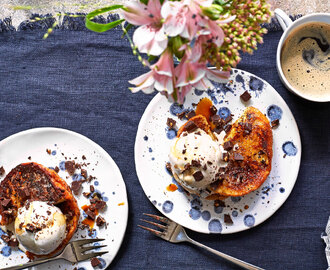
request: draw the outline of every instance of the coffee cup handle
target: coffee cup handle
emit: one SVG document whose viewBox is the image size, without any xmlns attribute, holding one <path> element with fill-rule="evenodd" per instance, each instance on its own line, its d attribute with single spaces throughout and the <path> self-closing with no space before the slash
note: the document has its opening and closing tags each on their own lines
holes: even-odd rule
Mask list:
<svg viewBox="0 0 330 270">
<path fill-rule="evenodd" d="M 282 10 L 278 8 L 274 10 L 274 12 L 277 19 L 281 26 L 284 32 L 293 22 L 292 21 L 286 13 Z"/>
</svg>

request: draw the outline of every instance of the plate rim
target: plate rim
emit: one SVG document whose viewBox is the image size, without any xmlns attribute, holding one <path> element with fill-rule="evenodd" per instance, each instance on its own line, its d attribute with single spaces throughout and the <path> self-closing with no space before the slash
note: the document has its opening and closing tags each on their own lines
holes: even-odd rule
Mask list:
<svg viewBox="0 0 330 270">
<path fill-rule="evenodd" d="M 246 226 L 240 230 L 228 232 L 216 232 L 206 231 L 206 232 L 192 228 L 187 228 L 193 231 L 206 234 L 232 234 L 237 233 L 248 230 L 254 228 L 258 226 L 267 220 L 278 211 L 281 207 L 287 200 L 292 192 L 297 180 L 300 169 L 301 164 L 302 148 L 300 132 L 295 118 L 290 108 L 283 98 L 271 84 L 262 78 L 248 71 L 236 68 L 232 68 L 232 73 L 236 70 L 239 72 L 243 72 L 257 78 L 263 82 L 271 87 L 274 93 L 278 97 L 279 101 L 285 105 L 289 113 L 291 114 L 293 122 L 292 124 L 297 131 L 297 135 L 298 141 L 294 143 L 296 143 L 299 150 L 297 156 L 298 168 L 294 176 L 294 181 L 292 181 L 292 187 L 289 192 L 287 192 L 284 199 L 275 207 L 273 211 L 267 212 L 271 214 L 268 214 L 258 223 L 251 227 Z M 148 104 L 144 111 L 139 123 L 136 135 L 134 147 L 134 157 L 136 172 L 140 184 L 146 196 L 151 204 L 159 211 L 165 216 L 169 218 L 167 214 L 155 205 L 153 205 L 141 182 L 140 177 L 142 177 L 141 172 L 139 173 L 137 164 L 138 146 L 139 135 L 142 134 L 143 130 L 142 124 L 146 122 L 147 118 L 147 115 L 151 112 L 153 108 L 161 99 L 167 97 L 158 92 Z M 179 221 L 174 221 L 181 225 Z"/>
<path fill-rule="evenodd" d="M 31 129 L 23 130 L 8 136 L 0 141 L 0 149 L 2 145 L 21 136 L 40 132 L 44 131 L 45 132 L 61 132 L 65 134 L 69 134 L 78 137 L 84 141 L 92 145 L 93 149 L 94 148 L 106 157 L 120 177 L 123 186 L 122 187 L 125 192 L 124 196 L 125 204 L 124 203 L 125 209 L 121 210 L 125 216 L 125 221 L 123 234 L 119 242 L 118 249 L 114 252 L 111 260 L 106 265 L 104 269 L 110 266 L 113 261 L 117 255 L 121 247 L 126 234 L 128 219 L 129 208 L 128 201 L 127 190 L 125 182 L 120 170 L 118 166 L 109 153 L 98 144 L 91 139 L 86 136 L 74 131 L 67 129 L 55 127 L 36 127 Z"/>
</svg>

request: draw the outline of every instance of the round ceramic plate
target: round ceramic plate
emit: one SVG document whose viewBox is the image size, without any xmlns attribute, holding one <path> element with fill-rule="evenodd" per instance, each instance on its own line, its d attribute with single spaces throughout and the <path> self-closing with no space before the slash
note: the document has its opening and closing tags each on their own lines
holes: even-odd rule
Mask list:
<svg viewBox="0 0 330 270">
<path fill-rule="evenodd" d="M 110 252 L 100 257 L 101 264 L 95 269 L 102 269 L 107 267 L 111 262 L 120 248 L 126 229 L 128 214 L 128 204 L 125 184 L 117 166 L 109 154 L 98 145 L 89 139 L 77 133 L 63 129 L 53 128 L 37 128 L 18 133 L 5 139 L 0 142 L 0 166 L 3 166 L 7 174 L 9 171 L 20 163 L 33 161 L 54 169 L 57 165 L 60 169 L 59 174 L 70 185 L 72 181 L 80 179 L 80 170 L 76 170 L 77 174 L 74 174 L 71 178 L 65 170 L 64 163 L 69 160 L 73 160 L 77 163 L 82 164 L 82 168 L 86 169 L 89 175 L 96 177 L 89 183 L 83 183 L 83 188 L 82 192 L 89 192 L 89 187 L 91 183 L 95 187 L 95 191 L 101 194 L 104 201 L 107 201 L 107 206 L 105 210 L 100 213 L 105 219 L 108 225 L 100 228 L 94 225 L 95 231 L 89 236 L 87 229 L 78 229 L 72 240 L 84 238 L 104 238 L 105 240 L 94 245 L 107 245 L 106 248 L 98 249 L 98 251 L 108 251 Z M 1 240 L 0 247 L 1 253 L 0 268 L 28 262 L 28 259 L 24 253 L 17 248 L 13 248 L 6 246 Z M 75 267 L 82 270 L 93 269 L 90 260 L 73 265 L 63 260 L 60 260 L 34 267 L 33 269 L 72 269 Z M 89 203 L 89 200 L 81 194 L 76 197 L 79 207 Z M 81 209 L 81 220 L 87 216 Z M 1 229 L 0 234 L 5 233 Z"/>
<path fill-rule="evenodd" d="M 261 223 L 271 216 L 287 199 L 294 186 L 300 166 L 301 150 L 301 144 L 299 132 L 292 113 L 284 101 L 271 85 L 256 76 L 244 71 L 234 69 L 228 83 L 224 84 L 214 84 L 215 88 L 206 92 L 195 90 L 188 94 L 183 105 L 170 104 L 165 97 L 159 94 L 155 96 L 146 109 L 139 124 L 135 145 L 135 159 L 137 174 L 146 195 L 160 212 L 181 225 L 192 230 L 204 233 L 233 233 L 248 229 Z M 187 195 L 179 185 L 175 192 L 168 191 L 167 187 L 172 183 L 176 183 L 165 167 L 168 157 L 170 146 L 176 138 L 176 131 L 168 129 L 166 123 L 168 117 L 175 119 L 179 128 L 184 122 L 179 120 L 176 114 L 186 110 L 192 110 L 202 97 L 209 97 L 217 109 L 220 117 L 225 118 L 232 113 L 234 121 L 239 117 L 247 106 L 254 106 L 267 115 L 270 121 L 278 119 L 280 123 L 278 127 L 273 129 L 273 152 L 272 169 L 268 178 L 258 190 L 241 197 L 230 197 L 217 204 L 213 202 L 195 196 Z M 247 102 L 242 102 L 240 96 L 246 89 L 253 97 Z M 226 221 L 230 217 L 233 223 L 223 221 L 226 215 Z"/>
</svg>

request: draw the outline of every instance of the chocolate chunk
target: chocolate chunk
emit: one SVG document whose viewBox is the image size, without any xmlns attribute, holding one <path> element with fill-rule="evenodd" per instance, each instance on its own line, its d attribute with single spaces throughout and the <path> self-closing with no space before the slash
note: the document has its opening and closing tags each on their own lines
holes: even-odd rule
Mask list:
<svg viewBox="0 0 330 270">
<path fill-rule="evenodd" d="M 186 113 L 185 117 L 189 120 L 191 118 L 195 116 L 196 116 L 196 115 L 195 111 L 188 111 L 190 112 Z"/>
<path fill-rule="evenodd" d="M 0 176 L 3 176 L 5 174 L 5 170 L 3 166 L 1 166 L 0 169 Z"/>
<path fill-rule="evenodd" d="M 235 151 L 233 158 L 235 159 L 233 160 L 239 161 L 243 161 L 244 159 L 244 158 L 240 153 L 236 153 Z"/>
<path fill-rule="evenodd" d="M 82 155 L 82 160 L 86 160 L 86 156 L 84 155 Z"/>
<path fill-rule="evenodd" d="M 101 264 L 100 260 L 95 257 L 91 259 L 91 263 L 92 267 L 95 267 Z"/>
<path fill-rule="evenodd" d="M 196 131 L 198 132 L 195 132 L 195 134 L 201 136 L 201 132 L 200 131 Z"/>
<path fill-rule="evenodd" d="M 202 172 L 200 171 L 196 171 L 193 175 L 193 176 L 195 180 L 196 182 L 197 180 L 197 182 L 202 180 L 204 177 Z"/>
<path fill-rule="evenodd" d="M 85 212 L 88 217 L 93 220 L 95 220 L 96 215 L 95 214 L 94 212 L 89 209 L 88 208 Z"/>
<path fill-rule="evenodd" d="M 17 247 L 19 244 L 17 239 L 15 238 L 11 239 L 10 239 L 8 243 L 8 246 L 13 247 Z"/>
<path fill-rule="evenodd" d="M 172 171 L 170 162 L 167 162 L 166 165 L 166 169 L 172 176 Z"/>
<path fill-rule="evenodd" d="M 28 223 L 25 228 L 27 230 L 25 231 L 31 232 L 32 232 L 32 233 L 37 231 L 41 229 L 40 227 L 40 229 L 35 226 L 34 224 L 30 223 Z"/>
<path fill-rule="evenodd" d="M 183 149 L 182 152 L 182 154 L 185 154 L 186 153 L 186 149 Z"/>
<path fill-rule="evenodd" d="M 46 149 L 46 152 L 50 155 L 51 154 L 51 150 L 50 149 Z"/>
<path fill-rule="evenodd" d="M 232 127 L 233 126 L 229 124 L 227 125 L 226 125 L 224 129 L 226 133 L 230 132 L 230 131 Z"/>
<path fill-rule="evenodd" d="M 106 204 L 106 202 L 102 200 L 98 200 L 100 201 L 96 201 L 95 206 L 96 209 L 101 210 L 105 208 Z"/>
<path fill-rule="evenodd" d="M 213 115 L 209 117 L 211 118 L 209 119 L 212 123 L 216 125 L 220 125 L 222 124 L 222 120 L 220 116 L 216 114 L 217 115 Z"/>
<path fill-rule="evenodd" d="M 226 162 L 230 161 L 229 160 L 229 153 L 228 152 L 224 152 L 222 155 L 222 160 Z"/>
<path fill-rule="evenodd" d="M 30 193 L 28 189 L 29 188 L 24 187 L 26 188 L 19 189 L 19 194 L 23 199 L 28 198 L 30 197 Z"/>
<path fill-rule="evenodd" d="M 85 179 L 87 180 L 87 171 L 85 169 L 81 169 L 81 176 Z"/>
<path fill-rule="evenodd" d="M 279 119 L 276 119 L 271 122 L 271 127 L 274 128 L 278 126 L 279 124 Z"/>
<path fill-rule="evenodd" d="M 192 133 L 194 131 L 198 128 L 196 124 L 194 122 L 190 121 L 188 122 L 187 122 L 185 126 L 185 130 L 189 133 Z"/>
<path fill-rule="evenodd" d="M 185 116 L 186 112 L 184 111 L 182 112 L 177 114 L 177 116 L 181 121 Z"/>
<path fill-rule="evenodd" d="M 250 134 L 252 130 L 252 124 L 250 123 L 243 123 L 243 126 L 244 130 L 243 135 L 245 136 Z"/>
<path fill-rule="evenodd" d="M 217 125 L 213 131 L 218 134 L 220 134 L 223 130 L 223 129 L 222 125 L 218 125 L 218 127 Z"/>
<path fill-rule="evenodd" d="M 54 170 L 57 174 L 60 170 L 58 166 L 57 165 L 54 169 Z"/>
<path fill-rule="evenodd" d="M 251 96 L 248 91 L 245 91 L 241 96 L 240 94 L 240 98 L 245 102 L 249 101 L 251 98 Z"/>
<path fill-rule="evenodd" d="M 11 199 L 6 198 L 8 199 L 4 199 L 1 201 L 1 205 L 5 208 L 9 207 L 11 203 Z"/>
<path fill-rule="evenodd" d="M 204 163 L 203 170 L 207 170 L 207 165 L 205 164 Z"/>
<path fill-rule="evenodd" d="M 78 195 L 82 185 L 82 182 L 80 181 L 73 181 L 71 185 L 71 188 L 75 195 Z"/>
<path fill-rule="evenodd" d="M 226 141 L 223 146 L 224 150 L 228 151 L 232 149 L 233 147 L 233 145 L 231 141 Z"/>
<path fill-rule="evenodd" d="M 83 192 L 83 196 L 87 198 L 92 194 L 89 192 Z"/>
<path fill-rule="evenodd" d="M 4 234 L 2 236 L 1 234 L 1 239 L 6 243 L 8 243 L 10 240 L 9 236 Z"/>
<path fill-rule="evenodd" d="M 96 222 L 97 226 L 101 227 L 102 226 L 106 223 L 105 219 L 101 216 L 99 215 L 96 220 Z"/>
<path fill-rule="evenodd" d="M 73 175 L 76 169 L 75 164 L 75 162 L 73 161 L 66 161 L 65 164 L 65 169 L 68 171 L 69 175 Z"/>
<path fill-rule="evenodd" d="M 213 104 L 211 108 L 210 106 L 210 113 L 211 115 L 215 115 L 217 112 L 217 110 L 215 106 Z"/>
<path fill-rule="evenodd" d="M 225 120 L 224 118 L 224 123 L 227 124 L 228 123 L 233 119 L 231 114 L 229 115 L 228 116 Z"/>
<path fill-rule="evenodd" d="M 175 125 L 176 125 L 176 121 L 175 120 L 171 118 L 167 118 L 167 125 L 169 128 L 170 129 L 174 129 Z"/>
<path fill-rule="evenodd" d="M 228 214 L 224 214 L 224 222 L 229 225 L 232 225 L 233 223 L 233 222 L 230 215 Z"/>
<path fill-rule="evenodd" d="M 209 165 L 210 165 L 214 164 L 210 161 L 207 161 L 208 166 Z"/>
<path fill-rule="evenodd" d="M 93 204 L 89 206 L 89 210 L 94 212 L 96 209 L 95 204 Z"/>
<path fill-rule="evenodd" d="M 95 190 L 95 189 L 93 185 L 90 185 L 90 191 L 92 194 Z"/>
<path fill-rule="evenodd" d="M 192 166 L 195 167 L 200 167 L 201 165 L 200 161 L 198 160 L 192 160 L 191 163 Z"/>
</svg>

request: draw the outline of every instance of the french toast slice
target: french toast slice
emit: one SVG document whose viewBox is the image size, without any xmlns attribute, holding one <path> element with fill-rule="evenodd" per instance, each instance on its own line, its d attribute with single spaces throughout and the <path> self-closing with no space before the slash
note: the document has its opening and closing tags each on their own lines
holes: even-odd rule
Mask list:
<svg viewBox="0 0 330 270">
<path fill-rule="evenodd" d="M 233 147 L 229 152 L 229 161 L 224 173 L 213 191 L 213 193 L 223 196 L 242 196 L 259 188 L 267 178 L 271 170 L 273 152 L 272 148 L 273 140 L 272 130 L 269 121 L 266 116 L 257 109 L 253 107 L 248 107 L 235 123 L 233 124 L 231 129 L 224 139 L 224 145 L 229 141 Z"/>
<path fill-rule="evenodd" d="M 47 256 L 56 254 L 65 247 L 72 237 L 77 228 L 80 215 L 80 211 L 77 202 L 72 193 L 71 189 L 68 185 L 55 171 L 35 162 L 31 162 L 21 164 L 12 169 L 0 184 L 0 210 L 1 220 L 0 225 L 7 225 L 13 222 L 16 218 L 18 209 L 24 205 L 27 200 L 32 201 L 43 201 L 54 205 L 60 208 L 62 212 L 66 217 L 66 237 L 62 242 L 57 249 Z M 29 252 L 28 252 L 28 257 L 43 257 Z"/>
</svg>

